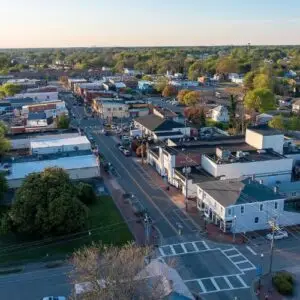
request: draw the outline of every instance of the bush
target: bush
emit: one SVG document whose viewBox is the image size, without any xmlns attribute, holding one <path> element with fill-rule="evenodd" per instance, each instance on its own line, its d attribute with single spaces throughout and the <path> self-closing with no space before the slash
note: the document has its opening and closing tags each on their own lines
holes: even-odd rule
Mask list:
<svg viewBox="0 0 300 300">
<path fill-rule="evenodd" d="M 293 278 L 291 274 L 286 272 L 279 272 L 275 274 L 272 279 L 274 285 L 279 293 L 283 295 L 292 295 L 293 293 L 293 286 L 294 282 Z"/>
</svg>

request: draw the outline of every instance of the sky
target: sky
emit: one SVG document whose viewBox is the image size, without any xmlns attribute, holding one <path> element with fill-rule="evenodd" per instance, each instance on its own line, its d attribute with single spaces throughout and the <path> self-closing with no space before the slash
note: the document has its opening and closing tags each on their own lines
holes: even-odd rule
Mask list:
<svg viewBox="0 0 300 300">
<path fill-rule="evenodd" d="M 100 47 L 115 46 L 169 46 L 242 45 L 249 43 L 253 44 L 300 44 L 300 0 L 283 0 L 194 0 L 0 0 L 1 13 L 0 22 L 0 48 L 68 47 L 87 47 L 96 46 Z"/>
</svg>

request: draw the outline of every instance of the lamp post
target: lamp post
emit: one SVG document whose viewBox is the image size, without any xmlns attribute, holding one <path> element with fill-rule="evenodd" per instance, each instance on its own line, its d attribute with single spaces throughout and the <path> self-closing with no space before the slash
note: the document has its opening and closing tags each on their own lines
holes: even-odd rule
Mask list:
<svg viewBox="0 0 300 300">
<path fill-rule="evenodd" d="M 236 214 L 233 219 L 234 223 L 233 232 L 233 242 L 235 242 L 236 236 L 236 217 L 237 219 Z"/>
<path fill-rule="evenodd" d="M 259 274 L 257 274 L 259 277 L 259 281 L 258 288 L 260 291 L 261 285 L 261 280 L 263 273 L 263 261 L 264 255 L 265 254 L 261 253 L 260 258 L 261 258 L 260 265 L 258 265 L 257 272 Z"/>
</svg>

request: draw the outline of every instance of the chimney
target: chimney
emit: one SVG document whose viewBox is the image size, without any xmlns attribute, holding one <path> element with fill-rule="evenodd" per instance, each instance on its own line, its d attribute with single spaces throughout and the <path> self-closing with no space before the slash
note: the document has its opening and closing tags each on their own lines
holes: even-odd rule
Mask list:
<svg viewBox="0 0 300 300">
<path fill-rule="evenodd" d="M 273 190 L 275 194 L 279 193 L 279 187 L 278 186 L 274 186 L 273 189 Z"/>
<path fill-rule="evenodd" d="M 263 185 L 261 184 L 263 184 L 263 180 L 261 178 L 259 181 L 259 184 Z"/>
</svg>

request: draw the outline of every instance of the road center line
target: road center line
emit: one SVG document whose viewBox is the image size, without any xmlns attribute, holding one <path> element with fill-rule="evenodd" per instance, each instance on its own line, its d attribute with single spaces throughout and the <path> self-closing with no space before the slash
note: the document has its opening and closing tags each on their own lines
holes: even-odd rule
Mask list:
<svg viewBox="0 0 300 300">
<path fill-rule="evenodd" d="M 120 165 L 129 176 L 135 183 L 139 188 L 141 191 L 149 200 L 153 205 L 159 212 L 160 214 L 170 226 L 172 228 L 176 235 L 178 235 L 178 231 L 177 230 L 166 217 L 161 211 L 160 209 L 151 198 L 144 190 L 138 182 L 134 179 L 130 173 L 119 159 L 105 144 L 106 143 L 102 143 L 102 147 L 103 145 L 117 161 L 118 161 Z M 98 139 L 101 143 L 101 141 L 98 136 Z"/>
</svg>

